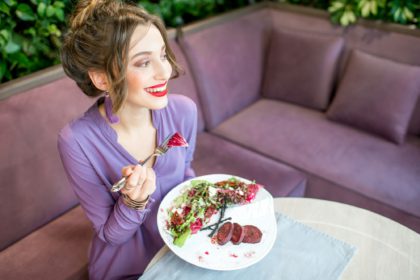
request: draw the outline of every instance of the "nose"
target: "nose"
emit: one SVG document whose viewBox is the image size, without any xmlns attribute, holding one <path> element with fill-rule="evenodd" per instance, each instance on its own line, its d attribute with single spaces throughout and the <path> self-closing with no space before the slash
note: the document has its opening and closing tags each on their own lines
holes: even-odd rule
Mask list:
<svg viewBox="0 0 420 280">
<path fill-rule="evenodd" d="M 158 61 L 155 66 L 155 75 L 154 75 L 156 80 L 169 80 L 170 77 L 172 72 L 172 67 L 170 63 L 166 60 L 164 61 Z"/>
</svg>

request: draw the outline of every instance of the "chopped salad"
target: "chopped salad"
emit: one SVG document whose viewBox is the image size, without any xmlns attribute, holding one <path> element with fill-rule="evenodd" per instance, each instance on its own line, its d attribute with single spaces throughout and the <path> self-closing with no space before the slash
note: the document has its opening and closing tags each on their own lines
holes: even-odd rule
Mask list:
<svg viewBox="0 0 420 280">
<path fill-rule="evenodd" d="M 193 234 L 197 233 L 200 229 L 210 221 L 211 217 L 225 207 L 233 205 L 250 203 L 255 197 L 258 191 L 262 186 L 254 182 L 248 183 L 241 181 L 234 177 L 214 183 L 204 180 L 192 180 L 190 185 L 185 188 L 179 196 L 175 198 L 171 206 L 168 210 L 168 219 L 166 222 L 167 229 L 174 239 L 173 241 L 175 245 L 182 247 L 187 239 Z"/>
</svg>

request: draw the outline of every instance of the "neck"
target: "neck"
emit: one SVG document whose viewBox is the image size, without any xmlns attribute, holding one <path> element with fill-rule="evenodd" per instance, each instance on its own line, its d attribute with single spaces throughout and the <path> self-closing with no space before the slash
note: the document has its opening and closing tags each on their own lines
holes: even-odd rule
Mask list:
<svg viewBox="0 0 420 280">
<path fill-rule="evenodd" d="M 119 122 L 114 124 L 109 124 L 115 129 L 124 131 L 127 133 L 132 133 L 143 129 L 149 127 L 153 126 L 152 113 L 150 109 L 142 107 L 142 108 L 137 107 L 135 108 L 128 107 L 124 107 L 117 113 L 118 119 L 119 117 Z M 105 111 L 102 105 L 100 109 L 101 114 L 105 117 Z"/>
<path fill-rule="evenodd" d="M 119 125 L 120 125 L 122 129 L 129 131 L 140 129 L 145 127 L 149 127 L 153 125 L 152 120 L 152 113 L 150 109 L 146 108 L 142 107 L 144 108 L 134 108 L 136 109 L 129 108 L 125 108 L 118 112 L 118 115 L 120 119 Z"/>
</svg>

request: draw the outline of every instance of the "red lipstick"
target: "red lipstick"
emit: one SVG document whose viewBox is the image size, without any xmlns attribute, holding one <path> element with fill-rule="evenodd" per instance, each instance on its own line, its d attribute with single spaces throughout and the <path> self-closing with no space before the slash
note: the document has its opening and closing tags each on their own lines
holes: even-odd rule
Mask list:
<svg viewBox="0 0 420 280">
<path fill-rule="evenodd" d="M 168 90 L 166 86 L 167 84 L 167 80 L 166 82 L 146 88 L 145 87 L 145 91 L 152 95 L 156 97 L 160 97 L 165 96 L 168 92 Z M 166 89 L 162 91 L 158 91 L 156 90 L 160 88 L 164 88 Z"/>
<path fill-rule="evenodd" d="M 165 86 L 167 82 L 164 82 L 164 83 L 156 85 L 146 88 L 147 89 L 152 89 L 161 87 Z"/>
<path fill-rule="evenodd" d="M 147 92 L 150 94 L 156 97 L 161 97 L 165 96 L 168 92 L 168 89 L 165 90 L 160 92 Z"/>
</svg>

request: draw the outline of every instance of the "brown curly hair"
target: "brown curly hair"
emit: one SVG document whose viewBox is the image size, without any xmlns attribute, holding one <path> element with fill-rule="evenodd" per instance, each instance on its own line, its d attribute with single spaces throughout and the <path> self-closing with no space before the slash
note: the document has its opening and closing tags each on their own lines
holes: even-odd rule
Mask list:
<svg viewBox="0 0 420 280">
<path fill-rule="evenodd" d="M 114 113 L 120 109 L 127 95 L 126 68 L 127 70 L 129 42 L 135 29 L 138 25 L 150 26 L 151 24 L 157 27 L 161 34 L 165 43 L 167 56 L 172 68 L 172 78 L 178 77 L 182 70 L 176 62 L 175 57 L 169 45 L 165 27 L 162 21 L 159 17 L 150 14 L 138 6 L 118 0 L 80 0 L 76 6 L 74 11 L 69 20 L 69 29 L 64 38 L 61 50 L 61 60 L 65 73 L 76 82 L 80 89 L 87 95 L 91 97 L 100 96 L 104 92 L 95 87 L 90 78 L 88 72 L 90 70 L 103 71 L 107 76 L 110 86 L 109 91 L 113 104 Z"/>
</svg>

